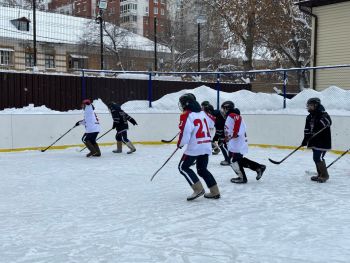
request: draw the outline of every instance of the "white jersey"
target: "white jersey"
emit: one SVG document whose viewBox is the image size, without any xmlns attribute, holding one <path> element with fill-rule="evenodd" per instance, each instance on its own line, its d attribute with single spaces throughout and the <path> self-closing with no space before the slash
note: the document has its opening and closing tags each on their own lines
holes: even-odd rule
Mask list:
<svg viewBox="0 0 350 263">
<path fill-rule="evenodd" d="M 246 125 L 243 120 L 241 116 L 235 113 L 231 113 L 227 116 L 225 124 L 225 137 L 228 138 L 228 150 L 233 153 L 239 153 L 243 155 L 244 155 L 248 153 L 248 144 L 246 134 Z"/>
<path fill-rule="evenodd" d="M 100 125 L 96 115 L 93 109 L 93 106 L 91 105 L 86 105 L 84 111 L 84 120 L 80 123 L 86 126 L 85 127 L 86 133 L 89 133 L 100 132 Z"/>
<path fill-rule="evenodd" d="M 180 130 L 178 145 L 180 147 L 187 145 L 187 147 L 184 153 L 186 155 L 193 156 L 197 156 L 206 154 L 210 155 L 212 151 L 210 129 L 214 128 L 214 122 L 204 111 L 198 112 L 185 111 L 180 117 L 180 122 L 179 126 Z"/>
</svg>

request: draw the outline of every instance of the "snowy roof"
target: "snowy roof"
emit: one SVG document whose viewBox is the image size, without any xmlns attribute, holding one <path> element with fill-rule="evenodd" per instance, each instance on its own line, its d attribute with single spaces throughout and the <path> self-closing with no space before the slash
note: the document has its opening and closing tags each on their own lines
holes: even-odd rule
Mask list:
<svg viewBox="0 0 350 263">
<path fill-rule="evenodd" d="M 88 35 L 93 38 L 98 36 L 98 24 L 96 24 L 94 20 L 61 14 L 38 11 L 36 13 L 37 29 L 36 33 L 38 42 L 58 43 L 69 44 L 76 44 L 81 43 L 84 38 Z M 24 17 L 32 22 L 32 10 L 0 6 L 0 38 L 11 38 L 32 41 L 33 37 L 33 28 L 32 23 L 30 24 L 29 31 L 20 31 L 10 22 Z M 124 33 L 122 38 L 118 42 L 118 48 L 125 48 L 146 51 L 154 51 L 154 42 L 142 36 L 133 33 L 124 29 L 114 26 L 118 30 Z M 170 53 L 170 49 L 162 45 L 157 44 L 158 51 Z M 109 44 L 108 42 L 109 38 L 105 37 L 105 44 Z M 106 27 L 109 28 L 113 25 L 106 23 Z"/>
<path fill-rule="evenodd" d="M 308 7 L 315 7 L 327 5 L 334 4 L 344 2 L 350 1 L 348 0 L 306 0 L 302 1 L 298 0 L 300 1 L 295 4 Z"/>
</svg>

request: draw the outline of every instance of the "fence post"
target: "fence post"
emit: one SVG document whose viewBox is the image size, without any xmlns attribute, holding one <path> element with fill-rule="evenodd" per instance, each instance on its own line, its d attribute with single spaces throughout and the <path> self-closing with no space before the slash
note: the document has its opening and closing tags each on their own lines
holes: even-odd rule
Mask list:
<svg viewBox="0 0 350 263">
<path fill-rule="evenodd" d="M 86 81 L 84 69 L 82 69 L 82 100 L 86 98 Z"/>
<path fill-rule="evenodd" d="M 217 110 L 221 109 L 220 108 L 220 75 L 218 72 L 217 77 L 216 85 L 217 95 Z"/>
<path fill-rule="evenodd" d="M 152 108 L 152 74 L 150 71 L 149 75 L 148 86 L 148 94 L 149 108 Z"/>
<path fill-rule="evenodd" d="M 287 71 L 284 71 L 283 84 L 283 107 L 285 110 L 286 106 L 286 96 L 287 86 L 288 78 Z"/>
</svg>

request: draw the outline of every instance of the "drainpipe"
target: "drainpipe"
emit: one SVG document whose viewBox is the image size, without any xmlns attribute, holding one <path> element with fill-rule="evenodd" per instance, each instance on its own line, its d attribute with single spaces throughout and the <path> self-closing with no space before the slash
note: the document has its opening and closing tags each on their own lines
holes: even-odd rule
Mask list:
<svg viewBox="0 0 350 263">
<path fill-rule="evenodd" d="M 314 56 L 314 61 L 313 66 L 317 66 L 317 49 L 318 31 L 318 17 L 314 14 L 312 13 L 312 9 L 311 7 L 311 12 L 303 7 L 304 6 L 299 5 L 299 10 L 304 13 L 313 17 L 315 22 L 315 26 L 314 43 L 314 48 L 313 46 L 314 51 L 313 58 Z M 315 90 L 316 88 L 316 70 L 315 68 L 312 72 L 313 84 L 312 88 Z"/>
</svg>

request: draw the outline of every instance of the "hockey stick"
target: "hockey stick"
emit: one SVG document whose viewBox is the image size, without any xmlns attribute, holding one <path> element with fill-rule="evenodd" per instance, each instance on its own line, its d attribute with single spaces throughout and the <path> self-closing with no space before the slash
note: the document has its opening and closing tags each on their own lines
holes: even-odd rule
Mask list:
<svg viewBox="0 0 350 263">
<path fill-rule="evenodd" d="M 177 151 L 179 149 L 181 149 L 177 147 L 175 150 L 170 156 L 164 163 L 152 176 L 150 180 L 151 181 L 153 180 L 156 175 L 168 162 L 174 155 Z"/>
<path fill-rule="evenodd" d="M 115 128 L 112 128 L 97 138 L 96 141 L 100 139 L 101 138 L 114 129 Z M 81 152 L 87 148 L 86 146 L 79 151 L 80 152 Z"/>
<path fill-rule="evenodd" d="M 339 156 L 331 163 L 326 167 L 328 168 L 334 164 L 336 162 L 350 151 L 350 148 L 344 152 Z"/>
<path fill-rule="evenodd" d="M 163 140 L 162 138 L 161 142 L 166 143 L 170 143 L 178 136 L 180 132 L 179 132 L 170 140 Z"/>
<path fill-rule="evenodd" d="M 44 149 L 41 150 L 41 152 L 44 152 L 56 143 L 61 139 L 72 130 L 76 127 L 78 126 L 74 126 L 70 129 L 60 137 L 54 142 L 50 145 Z"/>
<path fill-rule="evenodd" d="M 268 160 L 272 163 L 275 164 L 280 164 L 288 158 L 297 151 L 305 145 L 301 145 L 298 147 L 289 154 L 284 158 L 280 161 L 275 161 L 269 158 Z M 326 126 L 319 131 L 313 135 L 308 139 L 307 144 L 308 144 L 310 140 L 317 136 L 319 134 L 324 130 L 330 126 Z"/>
</svg>

